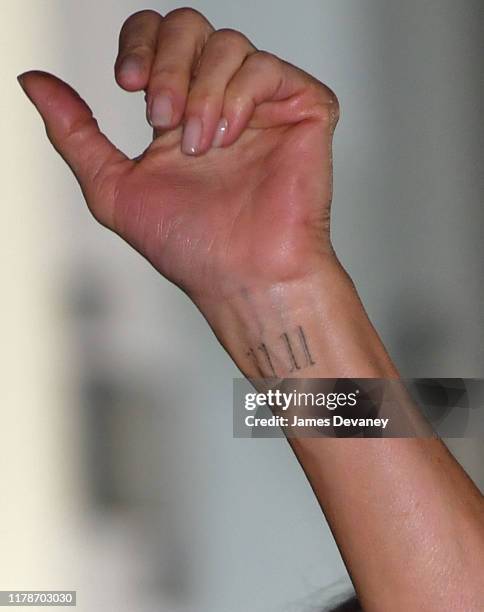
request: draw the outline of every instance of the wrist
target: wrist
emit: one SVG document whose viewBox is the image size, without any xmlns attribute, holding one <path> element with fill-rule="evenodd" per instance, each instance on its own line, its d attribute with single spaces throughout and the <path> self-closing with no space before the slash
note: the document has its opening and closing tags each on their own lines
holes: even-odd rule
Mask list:
<svg viewBox="0 0 484 612">
<path fill-rule="evenodd" d="M 335 256 L 322 259 L 319 265 L 305 275 L 276 282 L 259 283 L 239 282 L 229 296 L 219 300 L 203 298 L 194 300 L 221 342 L 244 374 L 252 378 L 321 377 L 397 377 L 397 372 L 367 316 L 351 280 Z"/>
</svg>

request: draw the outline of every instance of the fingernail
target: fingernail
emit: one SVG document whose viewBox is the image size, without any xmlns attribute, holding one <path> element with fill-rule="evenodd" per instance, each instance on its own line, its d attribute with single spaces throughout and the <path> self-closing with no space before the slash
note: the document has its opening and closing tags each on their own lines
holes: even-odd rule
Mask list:
<svg viewBox="0 0 484 612">
<path fill-rule="evenodd" d="M 212 144 L 212 146 L 216 148 L 221 147 L 228 128 L 228 122 L 225 118 L 221 118 L 217 126 L 214 138 Z"/>
<path fill-rule="evenodd" d="M 153 127 L 166 128 L 170 126 L 173 118 L 173 106 L 170 97 L 166 95 L 159 95 L 154 98 L 151 105 L 149 116 L 150 123 Z"/>
<path fill-rule="evenodd" d="M 24 80 L 24 78 L 28 72 L 27 72 L 20 74 L 17 76 L 17 80 L 20 86 L 25 94 L 29 100 L 35 104 L 29 92 L 25 87 Z"/>
<path fill-rule="evenodd" d="M 24 89 L 23 78 L 24 80 L 24 73 L 17 75 L 17 80 L 22 89 Z"/>
<path fill-rule="evenodd" d="M 198 154 L 202 132 L 202 120 L 198 117 L 190 117 L 187 121 L 184 128 L 183 137 L 181 147 L 182 152 L 189 155 L 193 155 Z"/>
<path fill-rule="evenodd" d="M 125 57 L 122 61 L 119 67 L 119 71 L 123 73 L 128 73 L 130 74 L 138 72 L 142 67 L 142 61 L 140 57 L 134 54 L 132 54 Z"/>
</svg>

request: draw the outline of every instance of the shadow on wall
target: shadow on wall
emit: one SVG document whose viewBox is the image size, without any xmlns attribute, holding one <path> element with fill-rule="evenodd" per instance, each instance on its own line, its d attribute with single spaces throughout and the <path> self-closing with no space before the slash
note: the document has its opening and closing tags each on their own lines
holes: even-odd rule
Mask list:
<svg viewBox="0 0 484 612">
<path fill-rule="evenodd" d="M 127 360 L 121 370 L 115 358 L 116 346 L 110 324 L 113 314 L 109 291 L 96 272 L 88 267 L 83 267 L 81 275 L 68 283 L 67 308 L 79 353 L 77 376 L 81 410 L 82 468 L 89 512 L 94 515 L 101 515 L 115 524 L 117 518 L 123 517 L 143 553 L 136 571 L 140 571 L 151 585 L 150 594 L 159 593 L 161 599 L 168 597 L 171 602 L 182 602 L 192 590 L 191 568 L 184 543 L 186 526 L 181 522 L 176 510 L 176 492 L 170 484 L 171 464 L 166 462 L 166 453 L 163 448 L 172 434 L 173 418 L 168 423 L 164 418 L 177 403 L 168 385 L 158 385 L 151 372 L 146 373 L 135 358 Z"/>
</svg>

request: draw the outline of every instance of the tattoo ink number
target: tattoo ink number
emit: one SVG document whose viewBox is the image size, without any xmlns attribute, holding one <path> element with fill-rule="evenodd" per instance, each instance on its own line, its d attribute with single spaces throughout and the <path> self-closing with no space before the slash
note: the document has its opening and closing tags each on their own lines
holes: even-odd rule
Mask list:
<svg viewBox="0 0 484 612">
<path fill-rule="evenodd" d="M 280 336 L 284 343 L 288 356 L 290 364 L 290 373 L 316 364 L 313 359 L 302 327 L 298 326 L 293 338 L 286 331 Z M 301 354 L 302 352 L 303 361 L 301 361 Z"/>
<path fill-rule="evenodd" d="M 288 372 L 294 372 L 316 364 L 313 360 L 303 328 L 299 325 L 293 333 L 284 332 L 279 336 L 282 342 L 289 362 Z M 257 346 L 257 352 L 251 347 L 246 355 L 251 358 L 258 372 L 262 377 L 268 373 L 274 377 L 278 377 L 271 354 L 271 351 L 264 342 Z M 280 350 L 274 351 L 277 354 Z"/>
<path fill-rule="evenodd" d="M 258 348 L 262 353 L 267 364 L 271 372 L 272 376 L 276 377 L 276 373 L 273 364 L 268 350 L 265 344 L 263 342 Z"/>
<path fill-rule="evenodd" d="M 310 353 L 309 349 L 304 332 L 301 326 L 300 327 L 299 325 L 298 330 L 299 339 L 303 349 L 306 361 L 306 364 L 308 367 L 315 364 Z"/>
<path fill-rule="evenodd" d="M 290 372 L 301 369 L 296 359 L 289 337 L 287 333 L 280 334 L 285 344 L 288 354 L 290 361 L 291 367 Z"/>
</svg>

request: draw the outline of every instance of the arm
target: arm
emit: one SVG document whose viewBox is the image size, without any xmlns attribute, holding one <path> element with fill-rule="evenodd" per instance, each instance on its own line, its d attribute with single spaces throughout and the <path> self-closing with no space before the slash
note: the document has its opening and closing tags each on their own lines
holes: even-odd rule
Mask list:
<svg viewBox="0 0 484 612">
<path fill-rule="evenodd" d="M 364 609 L 369 611 L 408 610 L 479 610 L 484 600 L 483 574 L 484 562 L 484 509 L 482 496 L 440 440 L 423 438 L 353 439 L 318 438 L 290 438 L 289 442 L 309 480 L 329 523 Z M 300 358 L 301 370 L 285 375 L 315 377 L 396 377 L 397 373 L 368 319 L 349 279 L 339 266 L 322 263 L 319 274 L 303 283 L 269 288 L 265 293 L 246 296 L 213 312 L 208 308 L 213 327 L 241 368 L 250 376 L 255 376 L 253 361 L 246 355 L 247 347 L 267 344 L 280 364 L 289 362 L 284 346 L 279 340 L 281 334 L 303 328 L 314 364 L 309 365 Z M 329 283 L 333 289 L 329 295 L 324 289 Z"/>
<path fill-rule="evenodd" d="M 156 133 L 153 141 L 139 159 L 131 160 L 118 151 L 99 130 L 88 107 L 66 84 L 45 73 L 29 72 L 19 80 L 45 121 L 49 138 L 73 170 L 94 216 L 142 253 L 164 276 L 182 288 L 195 302 L 234 361 L 247 376 L 293 375 L 312 377 L 399 377 L 366 315 L 351 282 L 334 255 L 329 232 L 332 173 L 331 140 L 338 116 L 338 104 L 333 92 L 311 76 L 269 54 L 257 50 L 242 34 L 228 30 L 217 31 L 197 12 L 183 8 L 163 17 L 151 10 L 135 14 L 122 27 L 116 70 L 117 83 L 129 91 L 146 90 L 148 118 Z M 480 576 L 484 562 L 484 525 L 482 497 L 439 440 L 305 439 L 289 440 L 327 517 L 364 607 L 370 612 L 394 610 L 479 610 L 483 597 Z M 303 332 L 308 351 L 297 365 L 287 361 L 283 338 Z M 255 348 L 270 347 L 271 362 L 252 359 Z"/>
</svg>

